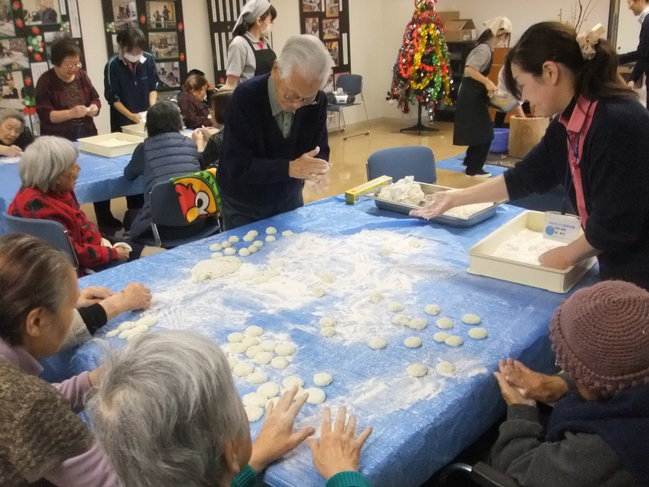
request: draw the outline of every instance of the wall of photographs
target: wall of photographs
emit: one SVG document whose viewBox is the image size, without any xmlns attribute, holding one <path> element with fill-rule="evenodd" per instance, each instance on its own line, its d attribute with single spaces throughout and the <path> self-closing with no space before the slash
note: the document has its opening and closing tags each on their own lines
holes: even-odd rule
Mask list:
<svg viewBox="0 0 649 487">
<path fill-rule="evenodd" d="M 349 0 L 298 0 L 300 9 L 300 25 L 301 33 L 311 34 L 320 38 L 330 53 L 335 64 L 332 77 L 324 91 L 333 91 L 337 77 L 341 74 L 350 73 L 351 69 L 349 34 Z"/>
<path fill-rule="evenodd" d="M 126 26 L 131 25 L 140 28 L 148 39 L 149 51 L 155 58 L 158 73 L 161 83 L 159 91 L 179 91 L 182 80 L 186 77 L 187 71 L 185 37 L 181 0 L 102 0 L 107 49 L 109 57 L 119 52 L 116 40 L 116 32 Z"/>
<path fill-rule="evenodd" d="M 51 68 L 50 57 L 50 47 L 52 42 L 64 35 L 73 37 L 83 51 L 82 37 L 77 0 L 0 0 L 0 108 L 16 109 L 24 112 L 33 132 L 39 134 L 38 119 L 35 115 L 35 86 L 40 76 Z"/>
</svg>

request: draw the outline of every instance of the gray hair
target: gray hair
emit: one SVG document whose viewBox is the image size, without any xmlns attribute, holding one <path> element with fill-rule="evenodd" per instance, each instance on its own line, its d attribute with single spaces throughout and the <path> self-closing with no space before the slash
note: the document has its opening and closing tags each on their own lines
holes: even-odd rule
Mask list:
<svg viewBox="0 0 649 487">
<path fill-rule="evenodd" d="M 132 341 L 120 352 L 110 354 L 104 365 L 104 375 L 100 385 L 91 394 L 86 406 L 97 436 L 121 479 L 123 485 L 132 487 L 180 485 L 184 487 L 220 485 L 227 470 L 223 457 L 225 445 L 246 431 L 248 422 L 225 356 L 219 347 L 209 339 L 196 333 L 176 330 L 166 330 L 146 334 Z"/>
<path fill-rule="evenodd" d="M 0 110 L 0 124 L 4 122 L 9 119 L 14 119 L 20 122 L 23 129 L 25 126 L 25 120 L 24 116 L 20 111 L 8 109 Z"/>
<path fill-rule="evenodd" d="M 66 139 L 54 136 L 40 136 L 26 148 L 20 160 L 19 167 L 20 178 L 23 186 L 37 188 L 44 192 L 52 191 L 56 185 L 56 179 L 76 162 L 79 151 L 73 143 Z"/>
<path fill-rule="evenodd" d="M 322 42 L 316 36 L 304 34 L 302 35 L 294 35 L 289 38 L 281 52 L 277 61 L 282 79 L 289 78 L 295 71 L 308 80 L 319 81 L 322 88 L 325 85 L 330 75 L 332 67 L 334 63 L 329 53 Z"/>
</svg>

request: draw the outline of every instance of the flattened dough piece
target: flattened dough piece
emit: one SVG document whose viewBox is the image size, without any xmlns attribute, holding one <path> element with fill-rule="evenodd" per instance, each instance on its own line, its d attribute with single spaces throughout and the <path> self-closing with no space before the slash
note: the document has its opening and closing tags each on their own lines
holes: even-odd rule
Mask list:
<svg viewBox="0 0 649 487">
<path fill-rule="evenodd" d="M 436 320 L 436 326 L 441 329 L 449 329 L 453 327 L 453 322 L 450 318 L 444 317 L 443 317 Z"/>
<path fill-rule="evenodd" d="M 322 389 L 316 388 L 308 388 L 303 391 L 308 394 L 307 402 L 311 404 L 321 404 L 325 401 L 326 397 L 326 393 Z"/>
<path fill-rule="evenodd" d="M 450 362 L 441 360 L 435 367 L 438 374 L 445 376 L 454 376 L 456 372 L 456 367 Z"/>
<path fill-rule="evenodd" d="M 418 330 L 422 330 L 426 328 L 427 326 L 427 321 L 422 318 L 417 318 L 410 320 L 410 321 L 407 326 L 414 329 Z"/>
<path fill-rule="evenodd" d="M 252 373 L 254 370 L 253 366 L 247 363 L 241 363 L 238 364 L 234 367 L 233 372 L 236 376 L 241 377 L 245 377 Z"/>
<path fill-rule="evenodd" d="M 439 305 L 435 304 L 427 304 L 424 309 L 425 313 L 429 314 L 430 315 L 436 315 L 440 313 L 441 309 Z"/>
<path fill-rule="evenodd" d="M 295 386 L 299 388 L 303 387 L 304 385 L 304 380 L 298 376 L 292 375 L 294 376 L 289 376 L 285 378 L 282 382 L 282 386 L 286 389 L 290 389 Z"/>
<path fill-rule="evenodd" d="M 462 345 L 464 343 L 463 339 L 459 336 L 455 335 L 450 335 L 443 341 L 448 345 L 454 347 L 458 347 Z"/>
<path fill-rule="evenodd" d="M 262 395 L 269 399 L 278 396 L 280 392 L 280 387 L 278 383 L 272 382 L 266 382 L 262 384 L 257 388 L 257 393 Z"/>
<path fill-rule="evenodd" d="M 468 335 L 472 338 L 478 340 L 485 339 L 488 335 L 488 333 L 486 329 L 482 327 L 474 327 L 469 330 Z"/>
<path fill-rule="evenodd" d="M 241 342 L 243 341 L 245 337 L 244 333 L 238 332 L 234 332 L 229 334 L 227 338 L 228 342 L 235 343 Z"/>
<path fill-rule="evenodd" d="M 400 312 L 404 310 L 404 306 L 400 303 L 395 301 L 392 301 L 388 303 L 388 310 L 392 312 Z"/>
<path fill-rule="evenodd" d="M 316 386 L 323 387 L 330 385 L 333 381 L 333 378 L 331 374 L 327 372 L 319 372 L 321 373 L 316 373 L 313 378 L 313 381 Z"/>
<path fill-rule="evenodd" d="M 447 338 L 451 336 L 449 333 L 445 332 L 438 332 L 433 335 L 433 340 L 439 343 L 444 343 Z"/>
<path fill-rule="evenodd" d="M 255 422 L 259 420 L 263 416 L 264 410 L 263 408 L 255 406 L 245 406 L 245 411 L 249 422 Z"/>
<path fill-rule="evenodd" d="M 288 366 L 288 360 L 284 357 L 274 357 L 271 361 L 270 365 L 274 368 L 279 370 L 284 369 Z"/>
<path fill-rule="evenodd" d="M 254 325 L 250 326 L 248 326 L 245 331 L 245 334 L 249 336 L 259 337 L 259 336 L 263 335 L 264 331 L 262 327 Z"/>
<path fill-rule="evenodd" d="M 421 347 L 422 343 L 422 341 L 419 337 L 411 336 L 412 337 L 407 337 L 403 342 L 406 347 L 411 348 L 417 348 Z"/>
<path fill-rule="evenodd" d="M 423 364 L 416 363 L 408 366 L 406 370 L 407 374 L 412 377 L 417 378 L 422 377 L 428 374 L 428 367 Z"/>
<path fill-rule="evenodd" d="M 479 315 L 471 313 L 467 313 L 462 316 L 462 320 L 465 324 L 472 325 L 477 325 L 481 323 L 481 318 Z"/>
<path fill-rule="evenodd" d="M 387 342 L 384 338 L 378 337 L 374 337 L 370 339 L 368 343 L 369 347 L 375 350 L 383 349 L 387 347 Z"/>
<path fill-rule="evenodd" d="M 320 333 L 322 337 L 328 338 L 332 337 L 337 334 L 335 328 L 331 327 L 324 327 L 326 328 L 321 328 Z"/>
<path fill-rule="evenodd" d="M 235 257 L 224 257 L 217 259 L 208 259 L 199 261 L 191 270 L 192 280 L 196 282 L 214 279 L 232 274 L 239 270 L 242 261 Z"/>
<path fill-rule="evenodd" d="M 296 348 L 292 343 L 288 342 L 281 342 L 283 343 L 279 343 L 275 349 L 275 353 L 279 356 L 286 356 L 294 354 L 296 352 Z"/>
</svg>

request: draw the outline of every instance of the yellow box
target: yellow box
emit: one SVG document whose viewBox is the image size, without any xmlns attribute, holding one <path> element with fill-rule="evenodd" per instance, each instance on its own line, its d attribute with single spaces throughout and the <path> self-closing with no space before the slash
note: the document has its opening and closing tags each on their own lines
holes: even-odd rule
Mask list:
<svg viewBox="0 0 649 487">
<path fill-rule="evenodd" d="M 386 176 L 385 175 L 379 177 L 360 185 L 350 189 L 345 192 L 345 199 L 347 204 L 354 204 L 358 201 L 359 197 L 368 192 L 381 186 L 392 183 L 392 177 Z"/>
</svg>

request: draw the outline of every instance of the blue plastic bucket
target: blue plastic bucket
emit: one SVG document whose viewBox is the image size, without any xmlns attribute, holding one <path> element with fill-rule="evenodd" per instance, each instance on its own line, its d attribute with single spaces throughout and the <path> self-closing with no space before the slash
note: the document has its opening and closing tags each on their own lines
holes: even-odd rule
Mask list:
<svg viewBox="0 0 649 487">
<path fill-rule="evenodd" d="M 494 138 L 491 143 L 490 148 L 490 152 L 497 153 L 504 153 L 508 151 L 509 135 L 510 130 L 507 128 L 494 128 Z"/>
</svg>

